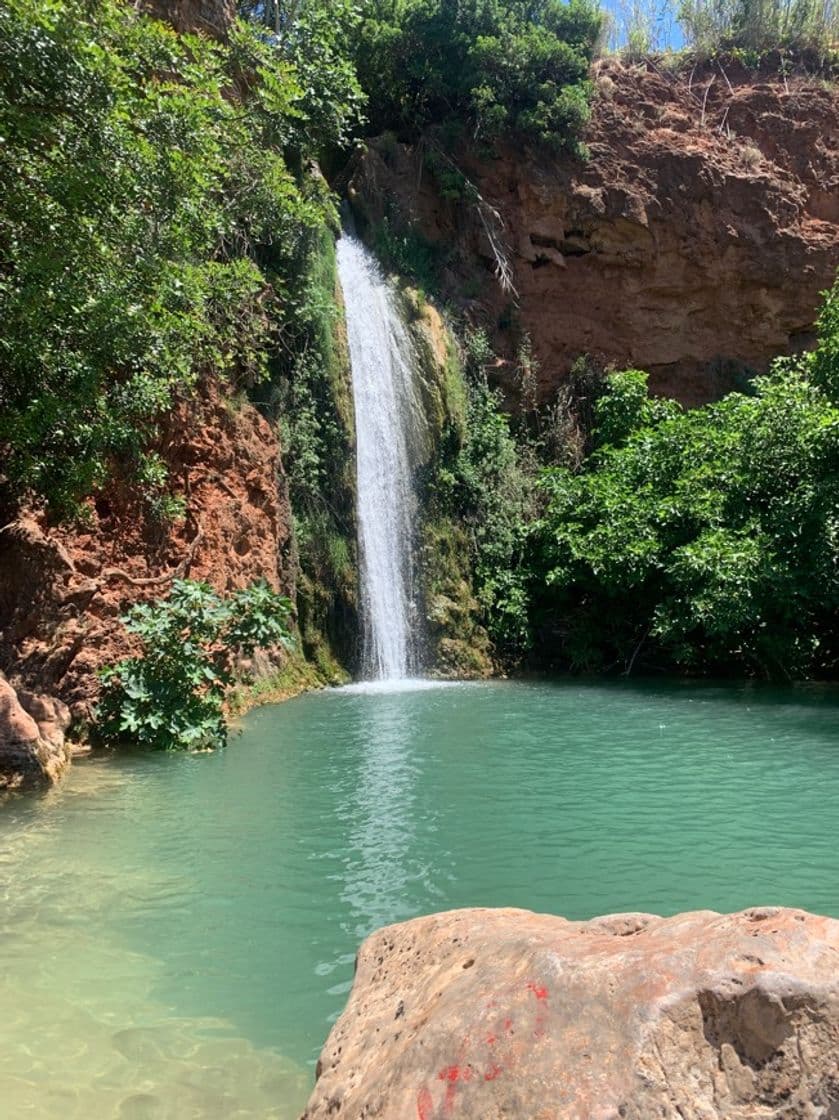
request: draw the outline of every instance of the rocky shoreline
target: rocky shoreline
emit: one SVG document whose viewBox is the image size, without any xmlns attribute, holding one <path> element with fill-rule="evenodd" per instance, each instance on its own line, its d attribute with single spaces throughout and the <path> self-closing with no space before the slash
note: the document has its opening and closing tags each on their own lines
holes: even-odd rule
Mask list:
<svg viewBox="0 0 839 1120">
<path fill-rule="evenodd" d="M 63 779 L 75 755 L 90 753 L 90 744 L 76 739 L 73 733 L 73 720 L 71 710 L 58 698 L 15 689 L 0 671 L 0 792 L 50 787 Z M 265 656 L 261 674 L 249 684 L 243 683 L 234 691 L 229 706 L 229 717 L 235 721 L 257 707 L 284 702 L 308 691 L 326 687 L 316 670 L 301 658 L 287 657 L 286 663 L 280 670 Z"/>
</svg>

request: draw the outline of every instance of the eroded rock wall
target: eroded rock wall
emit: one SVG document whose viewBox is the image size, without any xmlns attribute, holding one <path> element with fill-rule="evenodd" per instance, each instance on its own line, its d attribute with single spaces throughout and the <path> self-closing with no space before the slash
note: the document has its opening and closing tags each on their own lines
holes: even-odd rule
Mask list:
<svg viewBox="0 0 839 1120">
<path fill-rule="evenodd" d="M 788 909 L 770 908 L 726 916 L 699 911 L 667 918 L 631 913 L 581 922 L 518 910 L 463 910 L 425 917 L 378 931 L 362 945 L 349 1004 L 329 1036 L 318 1063 L 318 1081 L 303 1119 L 454 1120 L 697 1120 L 777 1118 L 828 1120 L 839 1108 L 839 921 Z"/>
<path fill-rule="evenodd" d="M 52 527 L 38 511 L 20 511 L 0 531 L 0 667 L 13 687 L 59 698 L 79 720 L 88 718 L 97 695 L 97 669 L 130 653 L 131 644 L 118 618 L 133 601 L 165 596 L 174 576 L 205 580 L 219 590 L 232 590 L 261 578 L 293 597 L 295 569 L 291 554 L 291 518 L 276 432 L 248 402 L 223 396 L 211 380 L 193 402 L 181 405 L 169 420 L 161 449 L 168 464 L 173 492 L 185 502 L 185 516 L 169 524 L 157 521 L 144 509 L 133 489 L 113 486 L 90 506 L 87 524 Z"/>
<path fill-rule="evenodd" d="M 600 362 L 648 369 L 653 388 L 692 404 L 714 397 L 767 367 L 773 357 L 810 346 L 821 292 L 832 283 L 839 260 L 839 93 L 836 86 L 801 78 L 758 77 L 729 65 L 668 72 L 651 63 L 630 67 L 609 59 L 596 65 L 594 77 L 598 92 L 586 138 L 590 160 L 547 159 L 513 146 L 501 147 L 493 160 L 460 151 L 455 160 L 502 219 L 518 299 L 505 295 L 494 281 L 495 263 L 479 208 L 430 167 L 452 168 L 433 153 L 433 137 L 411 148 L 384 137 L 357 167 L 349 189 L 357 208 L 370 221 L 405 220 L 441 251 L 445 295 L 488 326 L 511 363 L 523 333 L 532 337 L 541 395 L 548 398 L 580 354 L 589 354 Z"/>
<path fill-rule="evenodd" d="M 18 694 L 0 672 L 0 790 L 17 789 L 55 782 L 62 776 L 70 762 L 70 750 L 64 734 L 70 722 L 70 714 L 67 706 L 52 698 L 37 695 L 21 690 Z"/>
</svg>

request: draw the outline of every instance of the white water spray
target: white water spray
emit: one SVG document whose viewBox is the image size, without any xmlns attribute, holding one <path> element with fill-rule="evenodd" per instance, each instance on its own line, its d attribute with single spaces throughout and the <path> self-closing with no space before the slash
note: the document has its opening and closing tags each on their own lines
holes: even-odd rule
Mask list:
<svg viewBox="0 0 839 1120">
<path fill-rule="evenodd" d="M 415 615 L 414 562 L 416 498 L 412 481 L 412 448 L 421 434 L 424 418 L 415 389 L 413 348 L 393 291 L 373 257 L 357 239 L 345 234 L 338 243 L 338 269 L 344 296 L 353 386 L 357 447 L 357 506 L 359 529 L 362 611 L 364 631 L 363 673 L 366 680 L 397 681 L 410 676 L 419 670 Z"/>
</svg>

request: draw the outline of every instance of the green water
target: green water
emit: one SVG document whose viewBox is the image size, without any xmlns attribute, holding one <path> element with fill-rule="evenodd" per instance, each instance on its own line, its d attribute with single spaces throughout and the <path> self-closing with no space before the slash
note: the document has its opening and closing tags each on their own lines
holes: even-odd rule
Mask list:
<svg viewBox="0 0 839 1120">
<path fill-rule="evenodd" d="M 517 905 L 579 918 L 626 909 L 659 912 L 781 903 L 839 915 L 839 698 L 835 690 L 675 686 L 493 683 L 386 694 L 348 691 L 317 694 L 252 714 L 228 750 L 211 756 L 132 755 L 77 763 L 63 787 L 42 797 L 13 797 L 0 806 L 0 1116 L 129 1120 L 294 1117 L 308 1095 L 316 1054 L 350 987 L 354 949 L 365 934 L 384 923 L 439 909 L 471 905 Z"/>
</svg>

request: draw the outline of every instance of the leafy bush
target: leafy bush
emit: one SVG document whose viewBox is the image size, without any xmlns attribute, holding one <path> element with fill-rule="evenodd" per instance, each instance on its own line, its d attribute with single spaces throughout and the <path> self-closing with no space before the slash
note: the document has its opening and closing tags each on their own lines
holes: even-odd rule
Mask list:
<svg viewBox="0 0 839 1120">
<path fill-rule="evenodd" d="M 223 746 L 227 738 L 224 699 L 234 681 L 236 658 L 252 655 L 257 648 L 289 643 L 288 619 L 291 603 L 261 582 L 223 598 L 204 583 L 176 579 L 167 599 L 134 605 L 123 620 L 127 630 L 139 638 L 145 650 L 142 656 L 132 657 L 102 671 L 103 694 L 97 713 L 97 733 L 108 744 L 130 740 L 159 749 L 191 749 Z"/>
<path fill-rule="evenodd" d="M 369 118 L 373 132 L 397 127 L 415 134 L 426 126 L 454 119 L 466 123 L 475 138 L 491 139 L 513 131 L 552 148 L 575 147 L 579 132 L 588 115 L 588 68 L 603 25 L 599 7 L 588 0 L 535 0 L 367 0 L 357 42 L 358 73 L 369 100 Z"/>
<path fill-rule="evenodd" d="M 581 668 L 630 667 L 637 660 L 707 671 L 755 672 L 782 677 L 835 672 L 839 653 L 839 573 L 836 562 L 839 539 L 839 383 L 837 293 L 834 289 L 821 316 L 822 341 L 816 353 L 799 360 L 779 359 L 768 376 L 756 380 L 754 396 L 732 393 L 719 402 L 684 412 L 673 402 L 648 400 L 644 375 L 636 371 L 614 375 L 596 406 L 598 446 L 580 473 L 557 467 L 546 472 L 543 483 L 550 506 L 534 534 L 536 564 L 546 580 L 540 598 L 543 627 L 560 639 L 559 659 Z"/>
<path fill-rule="evenodd" d="M 314 106 L 293 65 L 255 29 L 237 25 L 227 46 L 176 32 L 117 0 L 8 1 L 0 7 L 0 312 L 0 430 L 4 483 L 14 496 L 34 491 L 59 514 L 78 512 L 82 500 L 118 470 L 165 507 L 166 470 L 155 450 L 158 420 L 209 371 L 246 386 L 265 377 L 267 350 L 295 310 L 286 297 L 305 257 L 310 233 L 333 212 L 330 199 L 311 178 L 291 170 L 307 153 L 341 135 L 347 113 L 339 106 Z M 260 264 L 266 246 L 271 250 L 270 276 Z"/>
</svg>

